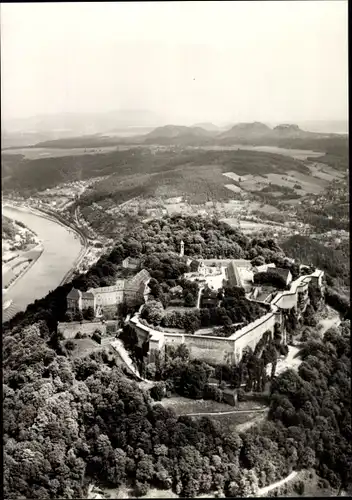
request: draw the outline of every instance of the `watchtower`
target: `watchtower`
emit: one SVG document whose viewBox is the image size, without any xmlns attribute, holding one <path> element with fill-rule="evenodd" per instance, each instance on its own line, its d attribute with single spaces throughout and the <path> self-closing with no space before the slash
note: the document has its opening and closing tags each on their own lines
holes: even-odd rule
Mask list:
<svg viewBox="0 0 352 500">
<path fill-rule="evenodd" d="M 180 257 L 183 257 L 184 255 L 184 243 L 182 239 L 180 245 L 181 245 L 180 250 Z"/>
</svg>

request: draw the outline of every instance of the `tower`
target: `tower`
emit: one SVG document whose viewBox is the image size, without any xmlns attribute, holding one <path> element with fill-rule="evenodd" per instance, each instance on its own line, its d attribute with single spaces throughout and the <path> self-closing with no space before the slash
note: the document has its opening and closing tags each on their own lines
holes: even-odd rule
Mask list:
<svg viewBox="0 0 352 500">
<path fill-rule="evenodd" d="M 183 257 L 184 255 L 184 243 L 182 239 L 180 245 L 181 245 L 180 252 L 180 257 Z"/>
</svg>

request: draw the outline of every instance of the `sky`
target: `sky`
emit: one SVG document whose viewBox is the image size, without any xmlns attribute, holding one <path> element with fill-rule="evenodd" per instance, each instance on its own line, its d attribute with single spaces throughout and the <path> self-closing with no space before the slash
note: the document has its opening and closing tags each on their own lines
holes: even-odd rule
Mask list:
<svg viewBox="0 0 352 500">
<path fill-rule="evenodd" d="M 328 1 L 220 2 L 122 2 L 1 4 L 1 76 L 2 120 L 61 112 L 104 112 L 117 109 L 150 110 L 170 122 L 219 121 L 260 121 L 345 120 L 348 116 L 348 58 L 347 1 Z"/>
</svg>

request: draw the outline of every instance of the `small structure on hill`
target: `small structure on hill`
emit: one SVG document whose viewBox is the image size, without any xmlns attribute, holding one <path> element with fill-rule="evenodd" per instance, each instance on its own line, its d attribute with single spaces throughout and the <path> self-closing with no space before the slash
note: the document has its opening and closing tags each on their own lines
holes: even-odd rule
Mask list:
<svg viewBox="0 0 352 500">
<path fill-rule="evenodd" d="M 237 391 L 236 389 L 232 389 L 228 388 L 223 390 L 223 401 L 228 404 L 234 406 L 236 406 L 238 403 L 238 396 Z"/>
<path fill-rule="evenodd" d="M 183 240 L 181 240 L 180 247 L 180 257 L 183 257 L 184 255 L 184 244 Z"/>
<path fill-rule="evenodd" d="M 140 266 L 140 259 L 136 258 L 128 257 L 122 261 L 122 267 L 126 269 L 137 270 Z"/>
</svg>

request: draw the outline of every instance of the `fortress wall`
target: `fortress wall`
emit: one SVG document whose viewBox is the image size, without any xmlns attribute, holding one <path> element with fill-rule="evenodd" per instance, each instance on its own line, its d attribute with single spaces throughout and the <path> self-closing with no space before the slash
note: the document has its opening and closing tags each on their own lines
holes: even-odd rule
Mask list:
<svg viewBox="0 0 352 500">
<path fill-rule="evenodd" d="M 206 337 L 190 335 L 185 335 L 185 343 L 190 352 L 191 359 L 199 359 L 209 363 L 215 364 L 230 363 L 234 360 L 234 352 L 235 342 L 226 338 L 214 337 Z"/>
<path fill-rule="evenodd" d="M 282 292 L 277 295 L 272 302 L 273 305 L 278 307 L 282 309 L 290 309 L 294 307 L 297 308 L 298 293 L 303 292 L 308 290 L 309 284 L 312 280 L 318 280 L 319 278 L 312 275 L 304 276 L 299 278 L 291 284 L 291 290 Z"/>
<path fill-rule="evenodd" d="M 129 322 L 134 329 L 137 335 L 138 339 L 138 346 L 140 347 L 142 346 L 144 342 L 148 340 L 152 332 L 152 330 L 148 327 L 140 323 L 139 322 L 139 321 L 134 318 Z"/>
<path fill-rule="evenodd" d="M 270 331 L 273 335 L 274 332 L 275 324 L 280 323 L 281 325 L 281 314 L 271 312 L 258 320 L 256 325 L 253 324 L 257 322 L 247 325 L 246 330 L 242 335 L 237 335 L 242 331 L 240 330 L 233 335 L 234 338 L 236 335 L 235 346 L 235 355 L 236 363 L 240 361 L 242 357 L 244 349 L 248 346 L 253 350 L 261 339 L 263 335 L 266 331 Z"/>
<path fill-rule="evenodd" d="M 167 345 L 171 344 L 176 346 L 181 344 L 185 343 L 185 336 L 184 334 L 180 334 L 164 333 L 164 338 L 166 346 Z"/>
<path fill-rule="evenodd" d="M 71 339 L 75 338 L 76 334 L 79 332 L 84 333 L 90 336 L 92 336 L 95 330 L 97 329 L 101 331 L 101 335 L 106 335 L 106 324 L 102 324 L 99 320 L 99 322 L 82 322 L 82 324 L 79 322 L 68 322 L 58 323 L 58 331 L 62 333 L 65 339 Z"/>
</svg>

